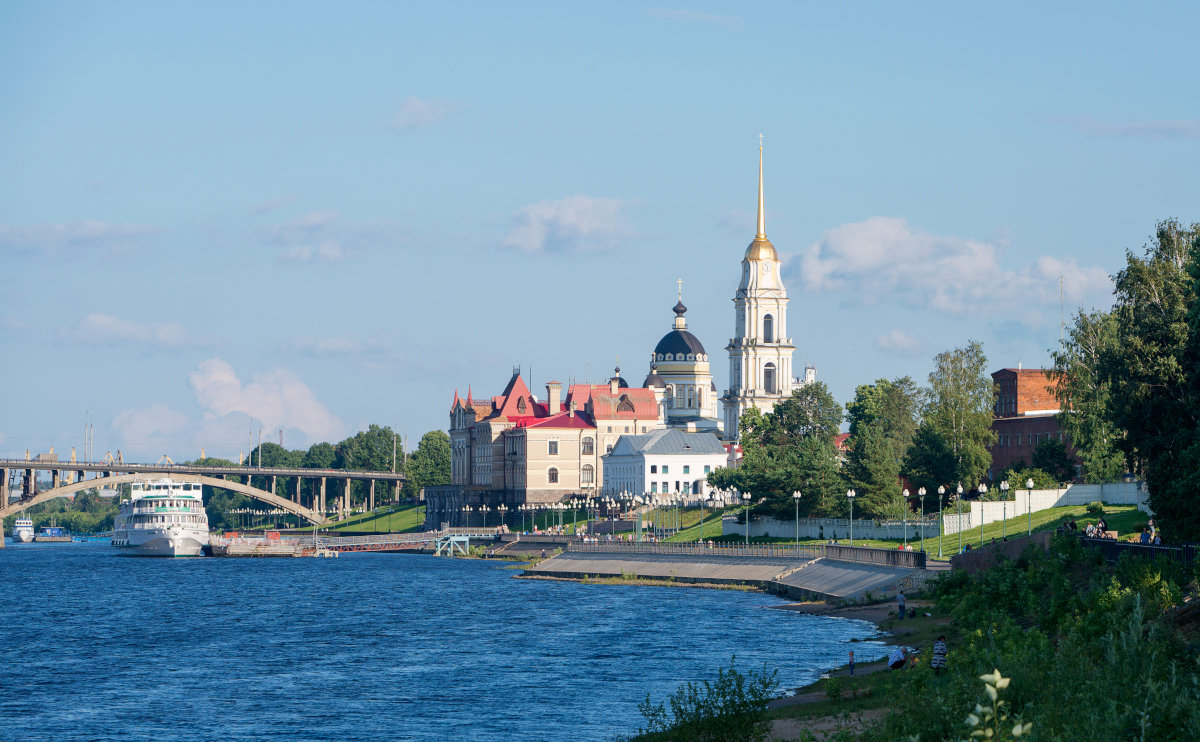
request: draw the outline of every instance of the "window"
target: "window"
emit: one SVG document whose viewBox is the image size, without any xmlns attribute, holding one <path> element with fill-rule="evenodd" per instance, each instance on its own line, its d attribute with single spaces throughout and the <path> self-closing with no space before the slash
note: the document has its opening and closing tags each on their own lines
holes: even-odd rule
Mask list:
<svg viewBox="0 0 1200 742">
<path fill-rule="evenodd" d="M 608 433 L 612 433 L 613 431 L 613 429 L 611 425 L 607 426 L 607 431 Z"/>
<path fill-rule="evenodd" d="M 552 440 L 548 442 L 548 455 L 558 455 L 558 440 Z"/>
<path fill-rule="evenodd" d="M 662 483 L 662 493 L 668 493 L 669 491 L 669 483 L 665 481 L 663 482 Z"/>
<path fill-rule="evenodd" d="M 772 363 L 767 363 L 764 369 L 764 387 L 767 393 L 773 394 L 777 392 L 776 385 L 776 366 Z"/>
<path fill-rule="evenodd" d="M 690 386 L 687 389 L 687 407 L 691 408 L 695 408 L 695 388 Z"/>
<path fill-rule="evenodd" d="M 558 483 L 558 472 L 557 468 L 550 468 L 548 471 L 548 482 L 552 484 Z"/>
<path fill-rule="evenodd" d="M 683 465 L 683 473 L 685 474 L 689 474 L 690 472 L 690 466 L 688 465 Z"/>
<path fill-rule="evenodd" d="M 613 448 L 612 444 L 608 444 L 606 447 L 606 453 L 611 453 L 611 452 Z"/>
<path fill-rule="evenodd" d="M 764 316 L 763 331 L 764 341 L 768 343 L 774 342 L 774 324 L 772 315 L 768 314 Z"/>
<path fill-rule="evenodd" d="M 592 437 L 584 437 L 582 441 L 582 455 L 594 455 L 594 441 Z"/>
<path fill-rule="evenodd" d="M 658 493 L 658 484 L 655 480 L 655 482 L 651 482 L 651 493 Z"/>
<path fill-rule="evenodd" d="M 590 465 L 583 465 L 581 473 L 581 484 L 590 484 L 594 482 L 594 468 Z"/>
<path fill-rule="evenodd" d="M 518 399 L 517 405 L 517 409 L 518 413 L 524 414 L 527 409 L 526 403 L 524 397 Z"/>
<path fill-rule="evenodd" d="M 650 473 L 658 473 L 657 470 L 657 465 L 651 465 L 650 468 Z"/>
<path fill-rule="evenodd" d="M 705 465 L 703 469 L 704 473 L 706 474 L 710 473 L 710 465 Z"/>
<path fill-rule="evenodd" d="M 662 473 L 667 474 L 665 473 L 669 473 L 668 466 L 669 465 L 663 465 L 662 468 Z"/>
</svg>

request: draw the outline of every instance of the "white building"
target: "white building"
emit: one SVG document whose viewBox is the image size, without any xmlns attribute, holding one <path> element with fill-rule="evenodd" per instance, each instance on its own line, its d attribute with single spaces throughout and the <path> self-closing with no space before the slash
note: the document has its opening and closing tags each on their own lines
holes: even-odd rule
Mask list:
<svg viewBox="0 0 1200 742">
<path fill-rule="evenodd" d="M 735 307 L 735 335 L 726 347 L 730 360 L 730 387 L 721 399 L 724 407 L 724 434 L 726 440 L 737 440 L 739 435 L 738 423 L 743 412 L 752 406 L 767 414 L 779 402 L 789 397 L 793 390 L 816 380 L 816 369 L 812 366 L 805 367 L 802 379 L 793 377 L 793 355 L 796 347 L 788 333 L 787 316 L 788 295 L 780 274 L 781 263 L 773 244 L 766 238 L 763 184 L 762 147 L 760 143 L 760 154 L 757 233 L 744 254 L 741 279 L 733 300 Z"/>
<path fill-rule="evenodd" d="M 708 473 L 726 464 L 726 451 L 714 433 L 687 433 L 674 428 L 656 431 L 646 435 L 622 435 L 610 453 L 604 456 L 604 492 L 612 497 L 624 491 L 635 494 L 681 494 L 693 499 L 710 494 L 712 490 L 707 481 Z"/>
<path fill-rule="evenodd" d="M 680 295 L 679 300 L 673 309 L 675 316 L 672 329 L 659 341 L 652 355 L 650 371 L 642 387 L 663 390 L 664 416 L 668 426 L 689 432 L 714 432 L 720 435 L 722 422 L 718 416 L 719 395 L 710 370 L 709 357 L 699 339 L 687 330 L 686 310 Z"/>
</svg>

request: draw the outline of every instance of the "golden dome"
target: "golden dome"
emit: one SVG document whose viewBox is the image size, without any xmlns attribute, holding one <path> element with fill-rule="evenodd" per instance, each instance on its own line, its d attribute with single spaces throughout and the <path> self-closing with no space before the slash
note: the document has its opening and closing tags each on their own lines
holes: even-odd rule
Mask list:
<svg viewBox="0 0 1200 742">
<path fill-rule="evenodd" d="M 760 235 L 755 238 L 750 244 L 747 249 L 745 255 L 745 260 L 761 260 L 768 259 L 778 261 L 777 253 L 772 243 L 764 236 Z"/>
</svg>

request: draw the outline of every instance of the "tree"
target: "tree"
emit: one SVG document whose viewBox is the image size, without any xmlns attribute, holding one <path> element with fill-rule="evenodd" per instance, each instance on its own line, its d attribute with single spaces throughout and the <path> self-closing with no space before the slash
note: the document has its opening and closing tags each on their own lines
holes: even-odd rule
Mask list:
<svg viewBox="0 0 1200 742">
<path fill-rule="evenodd" d="M 404 486 L 405 495 L 414 499 L 423 487 L 449 484 L 451 480 L 451 448 L 448 434 L 440 430 L 432 430 L 423 435 L 406 468 L 408 479 Z"/>
<path fill-rule="evenodd" d="M 1116 329 L 1115 342 L 1101 350 L 1096 372 L 1098 379 L 1109 391 L 1105 406 L 1109 423 L 1126 434 L 1116 441 L 1128 460 L 1144 471 L 1152 508 L 1163 523 L 1168 538 L 1200 538 L 1200 510 L 1195 507 L 1194 494 L 1200 479 L 1196 464 L 1200 462 L 1200 308 L 1200 223 L 1185 229 L 1175 219 L 1158 223 L 1154 242 L 1146 246 L 1144 258 L 1127 251 L 1126 266 L 1115 278 L 1115 304 L 1112 312 Z"/>
<path fill-rule="evenodd" d="M 927 497 L 935 495 L 939 486 L 945 486 L 950 490 L 957 482 L 957 465 L 954 453 L 940 434 L 927 422 L 923 422 L 918 428 L 912 444 L 907 452 L 902 469 L 903 475 L 910 481 L 914 488 L 926 487 Z M 934 509 L 939 509 L 943 503 Z"/>
<path fill-rule="evenodd" d="M 1075 448 L 1082 463 L 1082 477 L 1085 482 L 1096 483 L 1115 480 L 1127 470 L 1125 458 L 1120 444 L 1126 433 L 1114 425 L 1108 414 L 1112 386 L 1101 377 L 1100 361 L 1103 355 L 1116 351 L 1118 331 L 1115 317 L 1111 313 L 1097 311 L 1089 313 L 1080 311 L 1076 316 L 1061 348 L 1053 353 L 1054 366 L 1053 375 L 1057 382 L 1056 393 L 1061 410 L 1057 417 L 1060 427 Z"/>
<path fill-rule="evenodd" d="M 766 424 L 762 437 L 763 444 L 779 446 L 797 443 L 802 437 L 815 436 L 832 442 L 839 432 L 843 416 L 843 408 L 835 400 L 824 382 L 813 382 L 795 390 L 789 398 L 777 404 L 765 417 Z"/>
<path fill-rule="evenodd" d="M 850 485 L 856 490 L 857 502 L 864 517 L 900 517 L 906 508 L 899 479 L 902 463 L 913 440 L 917 427 L 917 413 L 920 402 L 920 392 L 910 377 L 902 377 L 894 380 L 878 379 L 875 384 L 858 386 L 854 401 L 847 405 L 847 419 L 850 424 L 850 451 L 846 460 L 845 475 Z"/>
<path fill-rule="evenodd" d="M 936 368 L 929 376 L 930 385 L 923 417 L 933 430 L 943 439 L 953 455 L 955 466 L 953 481 L 969 486 L 982 481 L 992 461 L 988 448 L 995 442 L 995 435 L 991 430 L 995 393 L 994 383 L 986 371 L 987 360 L 979 343 L 971 340 L 965 348 L 958 348 L 939 354 L 935 359 Z"/>
<path fill-rule="evenodd" d="M 1074 480 L 1076 474 L 1074 461 L 1067 452 L 1065 444 L 1057 439 L 1046 439 L 1041 442 L 1034 451 L 1032 457 L 1032 466 L 1049 474 L 1059 483 L 1069 482 Z"/>
<path fill-rule="evenodd" d="M 397 435 L 391 428 L 370 424 L 367 431 L 361 431 L 336 445 L 335 468 L 360 471 L 391 471 L 394 464 L 402 472 L 401 460 L 395 456 Z M 366 501 L 369 483 L 360 481 L 352 482 L 352 501 L 357 502 Z"/>
</svg>

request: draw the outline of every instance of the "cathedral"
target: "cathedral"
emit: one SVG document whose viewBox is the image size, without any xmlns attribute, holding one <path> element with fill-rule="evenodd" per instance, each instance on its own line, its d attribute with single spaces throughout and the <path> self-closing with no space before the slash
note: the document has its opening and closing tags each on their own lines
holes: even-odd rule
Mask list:
<svg viewBox="0 0 1200 742">
<path fill-rule="evenodd" d="M 775 404 L 791 396 L 793 390 L 817 380 L 815 366 L 804 366 L 802 378 L 793 377 L 794 344 L 787 331 L 788 295 L 780 274 L 781 264 L 775 248 L 766 236 L 762 147 L 760 142 L 757 231 L 742 260 L 740 282 L 734 296 L 734 334 L 726 348 L 729 354 L 729 388 L 720 398 L 710 372 L 708 355 L 700 341 L 688 331 L 681 294 L 675 308 L 674 328 L 661 339 L 652 356 L 650 372 L 642 386 L 664 389 L 664 415 L 668 426 L 692 432 L 716 432 L 729 441 L 737 441 L 739 420 L 743 412 L 752 406 L 767 414 Z M 722 404 L 722 417 L 718 417 L 717 402 Z"/>
</svg>

